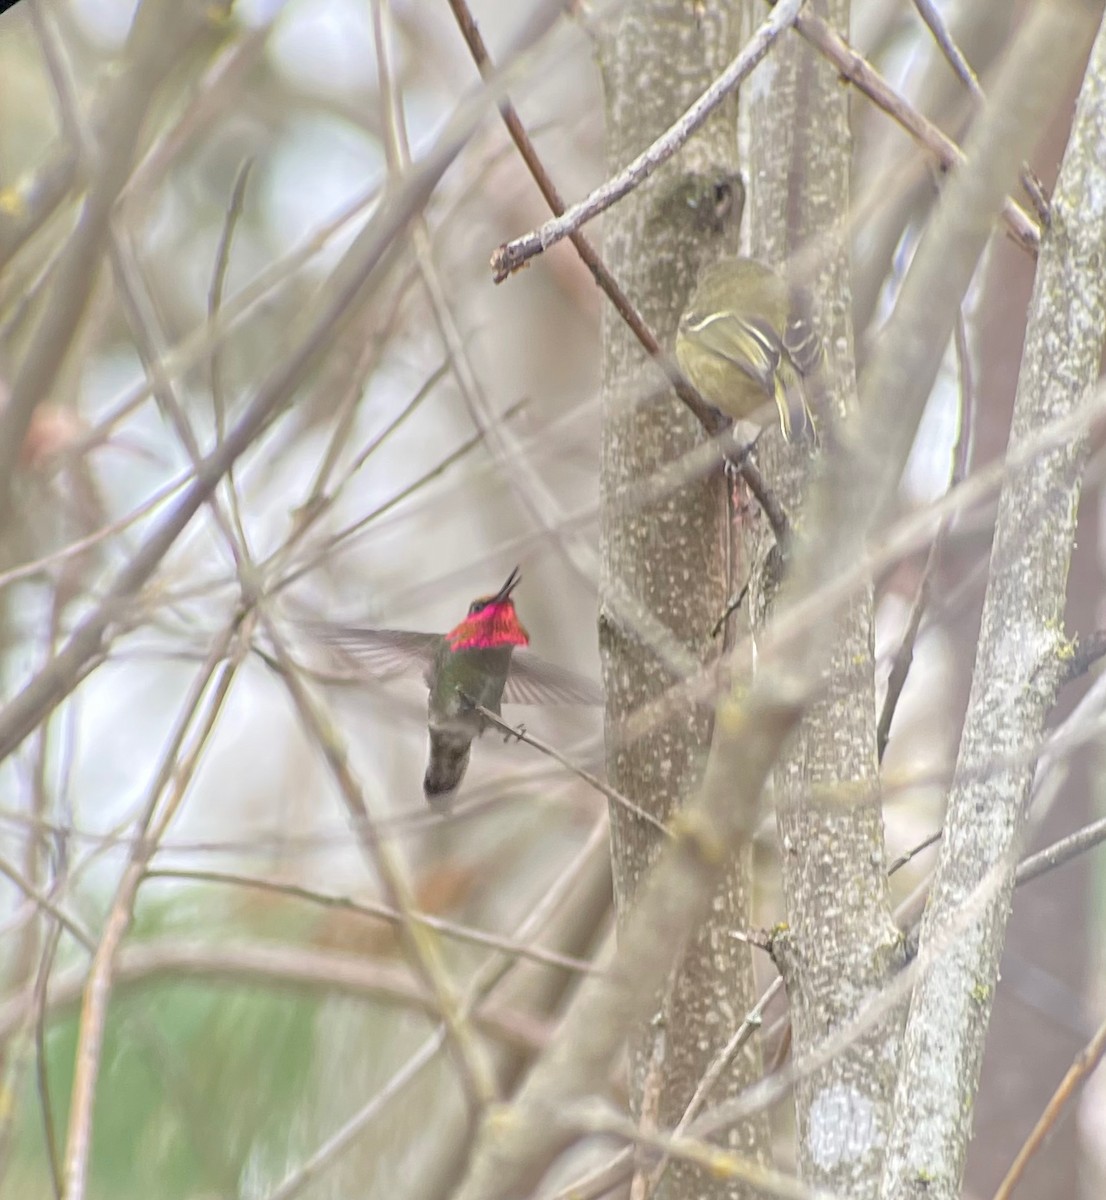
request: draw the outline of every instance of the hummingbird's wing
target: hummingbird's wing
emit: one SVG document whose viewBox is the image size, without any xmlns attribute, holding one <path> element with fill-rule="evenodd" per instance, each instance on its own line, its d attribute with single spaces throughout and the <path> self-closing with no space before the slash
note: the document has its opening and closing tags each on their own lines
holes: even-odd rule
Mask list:
<svg viewBox="0 0 1106 1200">
<path fill-rule="evenodd" d="M 555 665 L 524 649 L 516 649 L 512 654 L 509 672 L 503 695 L 503 701 L 512 704 L 559 704 L 600 705 L 603 701 L 602 691 L 595 682 L 570 670 Z"/>
<path fill-rule="evenodd" d="M 438 635 L 416 631 L 365 628 L 312 621 L 307 628 L 318 641 L 334 648 L 373 674 L 384 677 L 397 674 L 427 674 L 443 639 Z M 601 689 L 590 679 L 546 661 L 526 649 L 516 649 L 513 653 L 503 696 L 505 702 L 515 704 L 567 704 L 600 705 L 603 700 Z"/>
<path fill-rule="evenodd" d="M 426 674 L 432 664 L 440 639 L 439 635 L 417 631 L 363 628 L 322 622 L 311 622 L 308 629 L 318 641 L 337 649 L 372 673 L 384 677 L 397 674 Z"/>
</svg>

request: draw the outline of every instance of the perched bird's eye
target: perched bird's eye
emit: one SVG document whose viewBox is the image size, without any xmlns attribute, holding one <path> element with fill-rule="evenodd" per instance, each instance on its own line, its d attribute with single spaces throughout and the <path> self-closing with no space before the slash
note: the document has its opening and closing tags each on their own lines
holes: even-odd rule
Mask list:
<svg viewBox="0 0 1106 1200">
<path fill-rule="evenodd" d="M 483 599 L 478 599 L 471 604 L 468 611 L 469 616 L 475 616 L 485 608 L 487 604 L 487 601 Z"/>
</svg>

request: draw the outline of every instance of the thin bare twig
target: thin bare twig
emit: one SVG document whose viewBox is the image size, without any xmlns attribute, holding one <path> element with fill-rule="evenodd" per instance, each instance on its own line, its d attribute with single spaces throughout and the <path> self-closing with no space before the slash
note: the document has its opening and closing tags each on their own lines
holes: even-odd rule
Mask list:
<svg viewBox="0 0 1106 1200">
<path fill-rule="evenodd" d="M 757 1196 L 775 1196 L 785 1200 L 843 1200 L 832 1193 L 812 1188 L 799 1179 L 719 1146 L 689 1136 L 645 1131 L 630 1118 L 610 1110 L 591 1107 L 588 1111 L 579 1113 L 573 1123 L 579 1132 L 621 1137 L 641 1151 L 647 1151 L 694 1164 L 698 1166 L 712 1178 L 745 1182 Z"/>
<path fill-rule="evenodd" d="M 446 1041 L 444 1024 L 396 1071 L 373 1097 L 336 1130 L 293 1172 L 274 1190 L 266 1196 L 264 1200 L 292 1200 L 319 1178 L 381 1112 L 404 1090 L 410 1085 L 435 1058 Z"/>
<path fill-rule="evenodd" d="M 1065 665 L 1064 682 L 1070 683 L 1088 672 L 1106 653 L 1106 630 L 1097 630 L 1077 638 L 1072 656 Z"/>
<path fill-rule="evenodd" d="M 97 163 L 77 221 L 53 273 L 50 303 L 44 306 L 24 356 L 16 372 L 9 400 L 0 414 L 0 517 L 7 513 L 15 467 L 36 407 L 46 397 L 64 364 L 90 300 L 109 233 L 112 208 L 130 172 L 135 156 L 140 132 L 150 108 L 150 100 L 165 79 L 169 66 L 204 26 L 204 15 L 198 4 L 162 0 L 140 6 L 126 48 L 126 66 L 113 87 L 105 108 L 104 135 Z"/>
<path fill-rule="evenodd" d="M 777 38 L 795 22 L 804 0 L 780 0 L 730 65 L 689 109 L 644 151 L 621 171 L 579 202 L 531 233 L 501 245 L 492 256 L 493 279 L 499 283 L 535 256 L 545 251 L 620 200 L 671 158 L 706 121 L 766 55 Z"/>
<path fill-rule="evenodd" d="M 49 931 L 35 983 L 33 1004 L 36 1080 L 41 1110 L 46 1150 L 52 1184 L 57 1200 L 63 1200 L 64 1192 L 62 1157 L 51 1098 L 46 1043 L 46 1023 L 48 984 L 61 934 L 61 925 L 54 922 Z"/>
<path fill-rule="evenodd" d="M 461 149 L 479 116 L 479 105 L 466 104 L 403 184 L 396 187 L 359 236 L 336 274 L 328 299 L 295 350 L 275 367 L 225 438 L 199 463 L 194 481 L 109 584 L 102 602 L 84 618 L 55 657 L 24 685 L 0 713 L 0 761 L 12 752 L 48 712 L 66 697 L 102 650 L 106 635 L 122 604 L 143 586 L 234 461 L 243 454 L 293 394 L 317 356 L 348 322 L 367 281 L 396 244 L 396 238 L 413 213 L 425 204 L 440 178 Z"/>
<path fill-rule="evenodd" d="M 704 1073 L 693 1095 L 673 1132 L 673 1137 L 679 1137 L 686 1131 L 702 1109 L 714 1087 L 733 1057 L 755 1032 L 762 1027 L 764 1015 L 772 1001 L 783 991 L 784 979 L 778 976 L 765 990 L 757 1004 L 745 1017 L 732 1036 L 716 1055 Z M 940 839 L 942 831 L 938 830 L 902 854 L 889 865 L 887 872 L 889 877 L 899 871 L 915 857 Z M 770 1037 L 774 1034 L 781 1038 L 782 1055 L 778 1050 L 774 1070 L 786 1055 L 786 1050 L 790 1043 L 790 1020 L 785 1014 L 768 1033 Z M 668 1163 L 666 1156 L 658 1166 L 651 1184 L 651 1191 L 655 1189 Z"/>
<path fill-rule="evenodd" d="M 55 564 L 62 564 L 122 532 L 143 518 L 187 484 L 195 473 L 190 471 L 175 478 L 154 491 L 134 509 L 85 537 L 76 540 L 31 562 L 27 562 L 0 573 L 0 589 L 42 573 Z"/>
<path fill-rule="evenodd" d="M 82 947 L 90 952 L 94 952 L 97 944 L 93 937 L 49 896 L 43 892 L 5 859 L 0 856 L 0 873 L 34 902 L 35 906 L 51 916 L 57 924 L 72 936 Z"/>
<path fill-rule="evenodd" d="M 717 1053 L 698 1082 L 694 1092 L 671 1135 L 674 1142 L 684 1136 L 692 1123 L 699 1114 L 714 1088 L 740 1049 L 762 1026 L 767 1008 L 783 989 L 783 976 L 778 976 L 765 990 L 755 1006 L 750 1010 L 725 1044 Z M 648 1195 L 655 1194 L 672 1158 L 671 1154 L 666 1148 L 653 1173 L 648 1186 Z"/>
<path fill-rule="evenodd" d="M 529 734 L 523 726 L 512 726 L 502 720 L 500 716 L 482 705 L 474 704 L 474 708 L 492 725 L 510 738 L 530 746 L 558 763 L 613 803 L 625 809 L 641 820 L 651 825 L 667 838 L 671 835 L 666 825 L 657 818 L 592 774 L 574 764 L 557 750 Z"/>
<path fill-rule="evenodd" d="M 327 491 L 327 485 L 348 432 L 345 419 L 339 417 L 334 437 L 309 489 L 307 497 L 296 510 L 294 527 L 278 549 L 263 563 L 265 575 L 277 574 L 304 536 L 334 505 L 343 491 L 378 449 L 419 407 L 448 373 L 449 364 L 446 360 L 430 374 L 399 413 L 361 449 L 337 482 Z M 353 414 L 355 400 L 360 393 L 371 361 L 377 355 L 377 347 L 366 345 L 339 410 Z M 277 589 L 287 585 L 278 581 Z"/>
<path fill-rule="evenodd" d="M 469 354 L 451 308 L 435 260 L 428 222 L 423 214 L 412 223 L 412 241 L 419 272 L 442 344 L 448 355 L 454 377 L 475 429 L 482 434 L 500 472 L 534 524 L 546 534 L 570 570 L 588 587 L 593 587 L 596 570 L 594 551 L 589 541 L 563 535 L 559 524 L 563 515 L 559 500 L 521 453 L 520 447 L 509 427 L 497 421 Z M 385 146 L 390 172 L 402 171 L 409 166 L 410 153 L 403 109 L 392 64 L 384 0 L 374 0 L 371 5 L 378 72 L 386 133 Z"/>
<path fill-rule="evenodd" d="M 984 96 L 978 78 L 954 39 L 943 14 L 932 0 L 913 0 L 915 7 L 923 21 L 929 29 L 950 66 L 977 102 L 983 102 Z"/>
<path fill-rule="evenodd" d="M 270 595 L 282 591 L 315 569 L 324 562 L 329 562 L 337 549 L 345 545 L 369 526 L 399 506 L 466 457 L 483 443 L 484 435 L 479 431 L 455 448 L 406 487 L 393 494 L 374 509 L 329 536 L 322 545 L 314 548 L 304 561 L 281 576 L 270 588 Z M 525 401 L 518 401 L 507 409 L 499 419 L 508 422 L 524 409 Z M 283 552 L 278 550 L 272 558 Z"/>
<path fill-rule="evenodd" d="M 886 694 L 877 725 L 877 759 L 882 763 L 889 740 L 892 722 L 913 661 L 914 648 L 929 600 L 931 582 L 946 545 L 953 521 L 951 514 L 943 520 L 930 547 L 903 635 L 889 672 Z M 964 314 L 961 306 L 955 326 L 955 341 L 959 370 L 959 426 L 949 486 L 954 489 L 967 478 L 970 466 L 975 422 L 976 398 Z"/>
<path fill-rule="evenodd" d="M 391 1003 L 436 1017 L 436 999 L 402 966 L 351 954 L 268 941 L 211 943 L 166 938 L 139 940 L 118 950 L 112 986 L 118 990 L 132 989 L 167 979 L 189 978 L 252 985 L 263 983 L 310 994 L 341 994 Z M 488 1006 L 471 1014 L 474 1025 L 502 1042 L 532 1051 L 545 1048 L 550 1030 L 545 1022 L 509 1008 Z M 48 1008 L 53 1013 L 69 1011 L 78 1004 L 91 979 L 79 968 L 57 973 L 49 991 Z M 31 1005 L 25 996 L 0 1005 L 0 1040 L 24 1022 Z"/>
<path fill-rule="evenodd" d="M 885 79 L 822 18 L 809 10 L 802 10 L 795 20 L 795 29 L 823 54 L 852 83 L 874 103 L 904 128 L 920 145 L 931 153 L 942 171 L 947 171 L 966 162 L 964 151 L 923 116 L 890 86 Z M 1002 215 L 1012 236 L 1026 250 L 1035 253 L 1040 244 L 1040 232 L 1023 210 L 1008 197 L 1003 202 Z"/>
<path fill-rule="evenodd" d="M 196 135 L 209 134 L 215 122 L 240 100 L 239 90 L 264 53 L 271 34 L 289 5 L 289 0 L 276 0 L 247 25 L 236 26 L 234 39 L 221 47 L 203 73 L 180 97 L 186 102 L 168 130 L 160 133 L 144 151 L 125 185 L 121 198 L 124 204 L 133 204 L 138 198 L 151 196 L 172 168 L 188 150 Z"/>
<path fill-rule="evenodd" d="M 950 67 L 965 86 L 976 104 L 982 104 L 986 99 L 976 74 L 957 44 L 943 14 L 932 0 L 914 0 L 914 5 L 923 21 L 929 29 Z M 1024 165 L 1021 172 L 1022 183 L 1042 224 L 1047 226 L 1050 221 L 1049 204 L 1039 181 L 1029 167 Z"/>
<path fill-rule="evenodd" d="M 445 1026 L 441 1025 L 435 1033 L 371 1100 L 358 1111 L 272 1193 L 264 1200 L 291 1200 L 324 1171 L 362 1132 L 400 1090 L 414 1079 L 445 1042 Z M 606 855 L 607 823 L 605 818 L 598 822 L 588 840 L 568 869 L 547 893 L 537 908 L 530 913 L 515 933 L 516 940 L 521 941 L 538 933 L 566 899 L 583 868 L 594 854 Z M 497 956 L 488 959 L 475 974 L 465 998 L 462 1011 L 468 1013 L 492 992 L 516 964 L 517 959 Z"/>
<path fill-rule="evenodd" d="M 369 918 L 399 925 L 404 920 L 403 914 L 391 906 L 372 901 L 358 901 L 349 897 L 326 894 L 294 884 L 217 871 L 159 868 L 151 868 L 145 873 L 148 879 L 160 878 L 212 883 L 264 890 L 275 894 L 306 901 L 319 906 L 347 911 Z M 411 911 L 410 919 L 455 940 L 492 949 L 542 964 L 585 974 L 591 973 L 595 969 L 591 963 L 536 946 L 529 945 L 423 912 Z"/>
<path fill-rule="evenodd" d="M 579 257 L 639 343 L 665 374 L 680 400 L 711 436 L 715 436 L 728 424 L 705 401 L 663 350 L 658 340 L 614 277 L 597 251 L 578 227 L 566 233 Z M 560 218 L 566 214 L 565 202 L 510 101 L 505 96 L 498 105 L 502 119 L 521 157 L 555 217 Z M 783 540 L 787 527 L 787 519 L 777 499 L 768 487 L 755 464 L 748 455 L 734 454 L 733 460 L 739 473 L 764 511 L 778 540 Z M 449 0 L 449 4 L 476 65 L 485 79 L 493 77 L 493 66 L 486 47 L 466 0 Z"/>
<path fill-rule="evenodd" d="M 169 742 L 136 828 L 129 858 L 117 888 L 83 992 L 71 1096 L 64 1176 L 66 1200 L 83 1200 L 86 1191 L 92 1139 L 93 1105 L 100 1067 L 109 998 L 119 948 L 132 919 L 134 905 L 147 861 L 176 813 L 226 699 L 245 648 L 240 646 L 237 660 L 224 663 L 209 699 L 207 712 L 187 753 L 182 756 L 185 740 L 209 686 L 237 631 L 237 621 L 217 641 L 208 660 L 194 681 L 175 732 Z"/>
<path fill-rule="evenodd" d="M 1029 1136 L 1023 1144 L 994 1195 L 993 1200 L 1009 1200 L 1029 1163 L 1059 1119 L 1064 1109 L 1074 1098 L 1077 1091 L 1097 1068 L 1106 1050 L 1106 1022 L 1104 1022 L 1076 1058 L 1053 1094 Z"/>
<path fill-rule="evenodd" d="M 226 280 L 235 231 L 243 213 L 246 189 L 256 159 L 249 157 L 243 162 L 235 179 L 220 236 L 208 299 L 208 319 L 214 324 L 223 303 Z M 222 358 L 222 343 L 213 344 L 210 362 L 210 386 L 217 438 L 221 440 L 225 436 L 226 422 L 226 407 L 223 387 Z M 226 487 L 235 540 L 248 560 L 251 556 L 239 506 L 233 463 L 226 473 Z"/>
<path fill-rule="evenodd" d="M 121 305 L 131 331 L 133 343 L 151 386 L 157 406 L 176 433 L 190 460 L 194 471 L 199 472 L 201 449 L 188 417 L 164 369 L 162 356 L 157 344 L 162 335 L 139 264 L 132 248 L 123 235 L 113 230 L 108 239 L 108 252 Z M 248 567 L 248 556 L 217 497 L 217 489 L 213 489 L 205 499 L 241 577 Z M 227 476 L 234 467 L 232 462 L 227 469 Z"/>
<path fill-rule="evenodd" d="M 890 865 L 887 872 L 888 876 L 895 874 L 925 850 L 938 842 L 942 836 L 942 830 L 938 829 L 925 837 L 921 841 L 898 856 Z"/>
<path fill-rule="evenodd" d="M 1074 858 L 1106 841 L 1106 818 L 1102 818 L 1060 839 L 1023 860 L 1016 873 L 1016 886 L 1021 886 L 1034 880 L 1044 874 L 1065 864 Z"/>
<path fill-rule="evenodd" d="M 288 654 L 274 624 L 262 614 L 262 621 L 273 644 L 280 673 L 305 730 L 322 753 L 340 793 L 360 848 L 382 883 L 388 902 L 401 916 L 401 938 L 412 963 L 434 997 L 456 1055 L 470 1103 L 479 1110 L 494 1101 L 496 1090 L 494 1075 L 486 1055 L 463 1014 L 450 976 L 436 941 L 413 918 L 414 898 L 401 861 L 392 847 L 378 835 L 359 783 L 350 768 L 344 745 L 326 711 L 310 695 Z"/>
<path fill-rule="evenodd" d="M 609 1161 L 577 1178 L 552 1196 L 551 1200 L 601 1200 L 629 1181 L 635 1172 L 635 1149 L 631 1146 L 626 1146 Z"/>
</svg>

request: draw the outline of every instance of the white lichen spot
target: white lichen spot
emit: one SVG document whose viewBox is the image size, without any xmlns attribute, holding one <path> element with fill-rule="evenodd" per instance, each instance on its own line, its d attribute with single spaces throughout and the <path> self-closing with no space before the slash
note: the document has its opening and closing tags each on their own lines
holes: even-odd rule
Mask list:
<svg viewBox="0 0 1106 1200">
<path fill-rule="evenodd" d="M 1103 179 L 1102 171 L 1094 171 L 1089 174 L 1085 184 L 1085 203 L 1086 217 L 1091 219 L 1101 221 L 1102 216 L 1106 213 L 1106 183 Z M 1106 139 L 1099 138 L 1093 152 L 1092 161 L 1101 162 L 1106 161 Z"/>
<path fill-rule="evenodd" d="M 815 1098 L 810 1108 L 808 1133 L 809 1151 L 814 1162 L 823 1170 L 833 1170 L 843 1162 L 854 1160 L 870 1153 L 876 1142 L 878 1132 L 874 1106 L 868 1097 L 843 1084 L 836 1084 L 822 1090 Z"/>
</svg>

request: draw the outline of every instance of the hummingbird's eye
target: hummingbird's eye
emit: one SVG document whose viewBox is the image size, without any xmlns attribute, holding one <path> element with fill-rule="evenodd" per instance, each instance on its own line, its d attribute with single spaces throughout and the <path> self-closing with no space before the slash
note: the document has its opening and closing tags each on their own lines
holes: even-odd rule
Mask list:
<svg viewBox="0 0 1106 1200">
<path fill-rule="evenodd" d="M 470 616 L 475 616 L 486 607 L 486 601 L 482 600 L 475 600 L 470 606 L 468 611 Z"/>
</svg>

